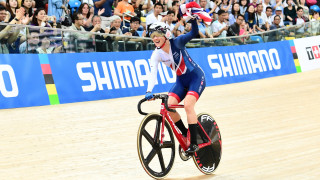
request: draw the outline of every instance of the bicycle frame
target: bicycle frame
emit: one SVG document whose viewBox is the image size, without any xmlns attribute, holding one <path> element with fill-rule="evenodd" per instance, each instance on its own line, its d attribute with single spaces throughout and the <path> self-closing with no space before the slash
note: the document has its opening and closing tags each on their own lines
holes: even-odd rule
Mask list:
<svg viewBox="0 0 320 180">
<path fill-rule="evenodd" d="M 161 108 L 160 113 L 162 117 L 161 135 L 160 144 L 163 145 L 164 129 L 165 120 L 167 119 L 177 139 L 184 151 L 186 151 L 188 148 L 188 142 L 186 141 L 178 127 L 177 127 L 169 114 L 168 110 L 165 107 L 164 103 L 162 101 L 161 106 Z M 198 144 L 199 148 L 200 149 L 207 146 L 211 145 L 211 139 L 205 131 L 200 123 L 197 121 L 198 124 L 201 129 L 206 136 L 209 141 L 206 143 Z M 168 105 L 169 108 L 184 108 L 184 105 Z"/>
</svg>

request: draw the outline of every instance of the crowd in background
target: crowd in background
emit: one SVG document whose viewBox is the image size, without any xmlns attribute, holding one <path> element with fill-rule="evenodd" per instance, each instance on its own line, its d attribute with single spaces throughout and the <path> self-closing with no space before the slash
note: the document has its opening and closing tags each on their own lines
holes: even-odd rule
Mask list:
<svg viewBox="0 0 320 180">
<path fill-rule="evenodd" d="M 148 26 L 155 22 L 160 21 L 165 22 L 172 32 L 173 36 L 178 36 L 186 33 L 190 31 L 191 25 L 180 18 L 179 11 L 179 5 L 190 2 L 190 0 L 72 0 L 0 0 L 0 22 L 12 24 L 21 24 L 42 27 L 53 28 L 50 30 L 43 30 L 28 28 L 13 28 L 10 26 L 0 25 L 0 53 L 57 53 L 65 50 L 68 45 L 61 38 L 55 41 L 53 37 L 57 37 L 61 36 L 67 39 L 83 41 L 86 46 L 81 46 L 79 49 L 84 52 L 95 44 L 95 51 L 114 51 L 114 43 L 121 39 L 107 34 L 122 35 L 128 36 L 129 41 L 144 43 L 141 39 L 130 38 L 131 36 L 144 37 L 148 36 Z M 304 34 L 308 33 L 314 35 L 319 34 L 319 1 L 310 0 L 270 0 L 195 0 L 213 19 L 211 25 L 204 24 L 201 19 L 198 19 L 199 32 L 198 38 L 212 38 L 244 35 L 268 31 L 286 26 L 299 25 L 294 31 L 295 34 Z M 60 28 L 74 30 L 79 32 L 61 35 Z M 269 41 L 275 41 L 277 36 L 274 34 L 269 34 Z M 102 35 L 93 35 L 89 33 L 82 33 L 79 31 L 86 32 L 94 32 L 105 33 Z M 308 27 L 304 24 L 310 21 L 314 23 Z M 243 38 L 238 38 L 239 44 L 243 43 Z M 92 43 L 92 39 L 98 40 Z M 69 47 L 73 44 L 69 42 Z"/>
</svg>

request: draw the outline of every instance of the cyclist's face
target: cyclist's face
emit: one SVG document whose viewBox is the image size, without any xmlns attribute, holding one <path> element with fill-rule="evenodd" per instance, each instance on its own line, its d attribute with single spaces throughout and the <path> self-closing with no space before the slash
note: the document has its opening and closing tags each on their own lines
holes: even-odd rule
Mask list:
<svg viewBox="0 0 320 180">
<path fill-rule="evenodd" d="M 151 37 L 156 47 L 160 47 L 164 44 L 166 39 L 162 33 L 154 32 L 151 34 Z"/>
</svg>

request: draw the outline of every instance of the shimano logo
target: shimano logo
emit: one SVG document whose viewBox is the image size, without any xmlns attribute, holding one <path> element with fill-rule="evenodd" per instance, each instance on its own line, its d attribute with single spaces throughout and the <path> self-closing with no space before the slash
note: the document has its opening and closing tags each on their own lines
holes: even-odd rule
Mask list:
<svg viewBox="0 0 320 180">
<path fill-rule="evenodd" d="M 208 55 L 208 62 L 211 69 L 215 71 L 212 75 L 213 78 L 218 78 L 232 76 L 237 76 L 261 72 L 277 70 L 281 69 L 281 65 L 279 55 L 277 49 L 273 48 L 268 50 L 263 50 L 244 52 L 217 54 Z"/>
<path fill-rule="evenodd" d="M 115 89 L 125 88 L 140 87 L 144 86 L 147 82 L 150 71 L 149 65 L 146 59 L 138 59 L 133 62 L 128 60 L 120 61 L 113 61 L 89 62 L 80 62 L 76 64 L 76 67 L 79 78 L 86 84 L 82 86 L 83 92 L 96 91 L 97 89 L 101 91 L 107 88 L 108 90 Z M 171 71 L 173 73 L 169 73 L 168 69 L 165 65 L 161 63 L 158 67 L 158 72 L 160 76 L 160 82 L 155 82 L 158 84 L 174 83 L 176 79 L 176 75 Z"/>
</svg>

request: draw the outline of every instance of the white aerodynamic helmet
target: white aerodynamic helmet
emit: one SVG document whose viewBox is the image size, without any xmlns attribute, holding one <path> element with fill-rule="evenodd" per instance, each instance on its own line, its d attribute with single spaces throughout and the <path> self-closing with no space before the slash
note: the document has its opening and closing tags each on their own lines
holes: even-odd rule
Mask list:
<svg viewBox="0 0 320 180">
<path fill-rule="evenodd" d="M 156 22 L 152 24 L 151 24 L 149 28 L 150 36 L 153 32 L 157 32 L 163 34 L 167 39 L 171 39 L 172 38 L 172 34 L 168 26 L 163 22 Z"/>
</svg>

